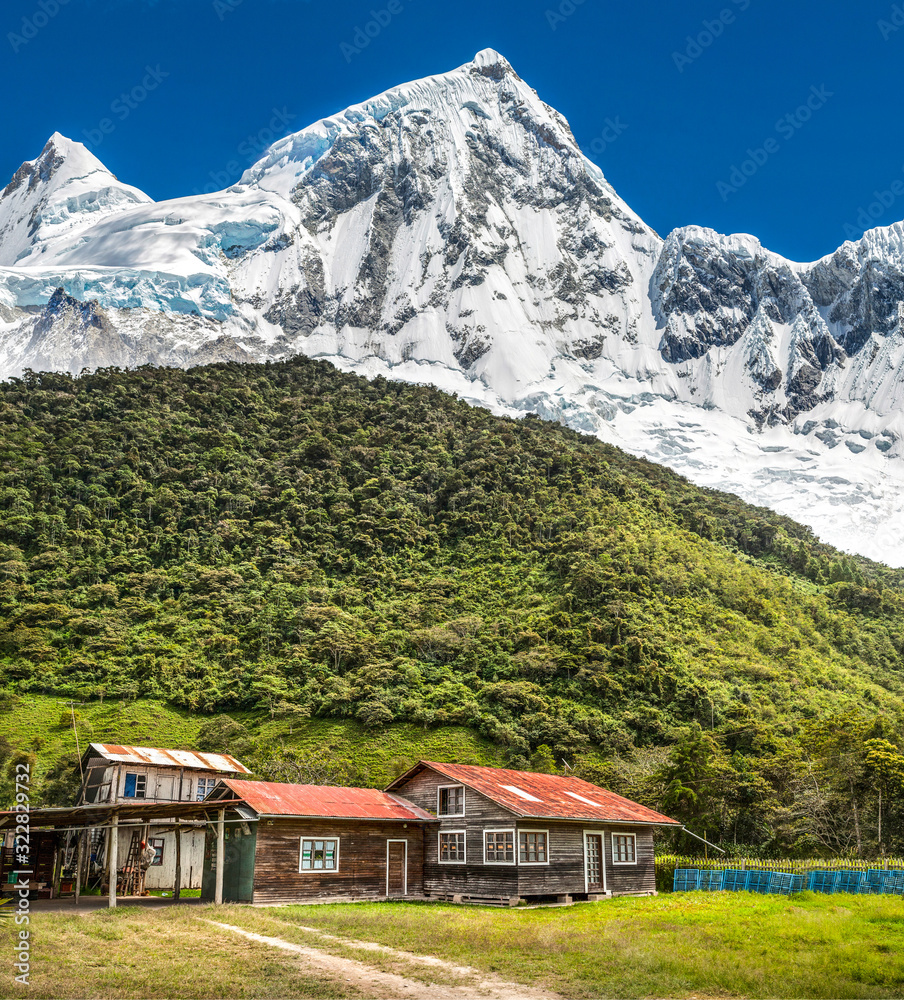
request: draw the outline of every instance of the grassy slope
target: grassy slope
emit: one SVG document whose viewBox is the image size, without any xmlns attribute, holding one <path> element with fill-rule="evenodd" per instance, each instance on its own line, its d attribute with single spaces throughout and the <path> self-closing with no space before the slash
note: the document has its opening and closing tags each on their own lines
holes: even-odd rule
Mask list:
<svg viewBox="0 0 904 1000">
<path fill-rule="evenodd" d="M 454 760 L 465 763 L 494 765 L 501 763 L 501 749 L 463 727 L 424 728 L 408 724 L 397 724 L 375 734 L 353 720 L 304 719 L 299 720 L 273 719 L 266 712 L 233 713 L 265 745 L 283 745 L 307 752 L 325 750 L 354 763 L 366 780 L 375 785 L 384 784 L 418 759 Z M 78 705 L 80 748 L 83 752 L 88 742 L 106 742 L 188 749 L 196 745 L 196 735 L 206 718 L 160 701 L 139 700 L 134 702 L 90 702 Z M 17 750 L 37 751 L 38 777 L 52 762 L 76 749 L 67 700 L 43 695 L 24 695 L 12 710 L 0 711 L 0 732 Z"/>
</svg>

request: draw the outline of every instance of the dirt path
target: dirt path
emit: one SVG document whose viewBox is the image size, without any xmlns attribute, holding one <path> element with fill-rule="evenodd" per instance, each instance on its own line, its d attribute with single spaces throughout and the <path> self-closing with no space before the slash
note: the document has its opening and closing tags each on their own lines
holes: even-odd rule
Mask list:
<svg viewBox="0 0 904 1000">
<path fill-rule="evenodd" d="M 431 956 L 425 956 L 398 950 L 371 942 L 365 942 L 334 936 L 313 928 L 292 924 L 299 929 L 345 947 L 382 953 L 394 958 L 435 968 L 438 972 L 471 979 L 469 984 L 453 986 L 443 982 L 427 983 L 379 970 L 364 963 L 274 937 L 254 933 L 232 925 L 209 920 L 211 924 L 243 936 L 250 940 L 293 953 L 305 959 L 312 967 L 341 981 L 351 983 L 370 997 L 391 1000 L 402 997 L 427 1000 L 559 1000 L 558 995 L 526 986 L 505 981 L 470 967 L 456 965 Z"/>
</svg>

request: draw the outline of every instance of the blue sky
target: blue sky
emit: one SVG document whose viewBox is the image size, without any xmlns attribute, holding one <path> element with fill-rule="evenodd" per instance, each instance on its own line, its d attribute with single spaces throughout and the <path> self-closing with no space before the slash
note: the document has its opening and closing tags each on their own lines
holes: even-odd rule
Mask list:
<svg viewBox="0 0 904 1000">
<path fill-rule="evenodd" d="M 3 121 L 0 177 L 8 179 L 23 160 L 34 158 L 53 130 L 86 141 L 117 176 L 161 199 L 229 185 L 272 139 L 406 80 L 452 69 L 488 45 L 501 51 L 542 97 L 567 117 L 578 140 L 629 204 L 663 236 L 675 226 L 698 223 L 723 232 L 750 232 L 775 251 L 800 261 L 820 257 L 863 228 L 904 219 L 904 199 L 891 186 L 904 177 L 901 83 L 904 54 L 904 1 L 685 0 L 681 3 L 601 0 L 458 0 L 454 3 L 400 0 L 5 0 L 0 15 Z"/>
</svg>

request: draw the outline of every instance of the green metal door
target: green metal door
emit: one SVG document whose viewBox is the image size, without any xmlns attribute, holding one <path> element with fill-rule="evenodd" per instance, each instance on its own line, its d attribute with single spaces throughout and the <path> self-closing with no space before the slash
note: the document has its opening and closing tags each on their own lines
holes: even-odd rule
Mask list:
<svg viewBox="0 0 904 1000">
<path fill-rule="evenodd" d="M 257 827 L 256 823 L 227 824 L 225 832 L 223 890 L 223 902 L 252 902 L 253 890 Z M 216 828 L 208 828 L 205 839 L 204 866 L 202 886 L 202 898 L 212 902 L 215 898 L 216 874 Z"/>
</svg>

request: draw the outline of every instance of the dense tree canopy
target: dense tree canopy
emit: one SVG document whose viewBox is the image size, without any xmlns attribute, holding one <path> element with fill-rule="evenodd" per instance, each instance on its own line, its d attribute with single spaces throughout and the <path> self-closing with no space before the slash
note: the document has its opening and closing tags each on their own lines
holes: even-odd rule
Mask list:
<svg viewBox="0 0 904 1000">
<path fill-rule="evenodd" d="M 606 771 L 611 783 L 748 841 L 819 839 L 794 813 L 813 760 L 859 754 L 855 778 L 820 784 L 820 807 L 830 811 L 836 794 L 857 803 L 860 833 L 837 849 L 870 843 L 866 817 L 881 786 L 892 815 L 903 793 L 899 767 L 903 694 L 904 606 L 900 573 L 820 544 L 805 527 L 727 495 L 701 489 L 660 467 L 553 424 L 496 417 L 435 390 L 345 375 L 326 364 L 300 359 L 277 365 L 222 364 L 187 371 L 153 368 L 82 375 L 31 374 L 0 386 L 0 671 L 9 692 L 50 692 L 81 698 L 157 697 L 208 714 L 263 705 L 270 714 L 352 717 L 375 729 L 398 721 L 469 726 L 505 746 L 514 764 L 548 759 Z M 825 748 L 835 730 L 825 719 L 852 719 L 845 747 Z"/>
</svg>

